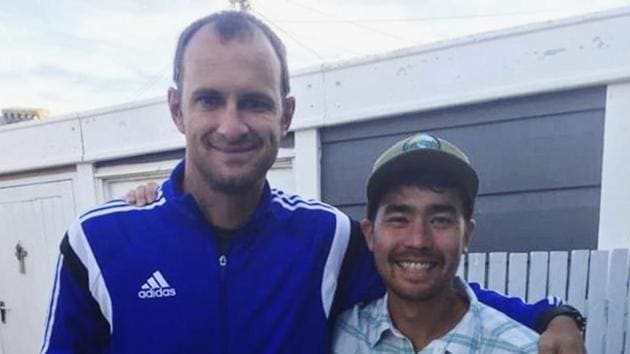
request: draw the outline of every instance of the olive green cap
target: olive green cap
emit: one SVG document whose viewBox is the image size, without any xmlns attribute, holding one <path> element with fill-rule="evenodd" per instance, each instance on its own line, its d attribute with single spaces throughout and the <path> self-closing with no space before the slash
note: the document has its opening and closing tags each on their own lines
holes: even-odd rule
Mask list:
<svg viewBox="0 0 630 354">
<path fill-rule="evenodd" d="M 410 173 L 419 174 L 428 174 L 435 173 L 443 176 L 447 176 L 460 186 L 473 205 L 478 191 L 479 180 L 476 172 L 472 167 L 469 159 L 463 151 L 453 144 L 445 140 L 426 133 L 419 133 L 399 141 L 383 152 L 375 162 L 367 186 L 368 206 L 379 195 L 381 188 L 395 182 L 397 176 Z"/>
</svg>

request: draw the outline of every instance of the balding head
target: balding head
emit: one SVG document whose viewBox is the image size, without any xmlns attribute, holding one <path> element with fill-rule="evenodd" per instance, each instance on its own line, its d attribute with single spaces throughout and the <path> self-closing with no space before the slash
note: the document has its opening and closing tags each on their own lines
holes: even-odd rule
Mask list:
<svg viewBox="0 0 630 354">
<path fill-rule="evenodd" d="M 290 91 L 289 78 L 286 55 L 286 51 L 284 45 L 278 36 L 265 24 L 257 18 L 244 12 L 230 11 L 224 11 L 207 16 L 196 21 L 191 24 L 181 33 L 178 41 L 174 60 L 173 79 L 179 90 L 183 87 L 184 55 L 189 42 L 199 30 L 207 25 L 211 25 L 217 35 L 224 43 L 236 39 L 247 39 L 252 38 L 256 30 L 259 30 L 270 43 L 280 63 L 280 87 L 282 97 L 286 97 Z"/>
</svg>

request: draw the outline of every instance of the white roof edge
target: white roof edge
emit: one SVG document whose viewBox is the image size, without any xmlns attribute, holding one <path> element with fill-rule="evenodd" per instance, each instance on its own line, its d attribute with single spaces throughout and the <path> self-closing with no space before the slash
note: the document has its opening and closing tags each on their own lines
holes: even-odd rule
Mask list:
<svg viewBox="0 0 630 354">
<path fill-rule="evenodd" d="M 166 102 L 166 95 L 157 97 L 128 102 L 111 106 L 107 106 L 84 111 L 77 113 L 79 118 L 84 118 L 92 116 L 100 115 L 134 109 L 149 106 L 161 104 Z"/>
<path fill-rule="evenodd" d="M 485 41 L 492 40 L 535 32 L 542 31 L 579 24 L 597 21 L 618 17 L 630 16 L 630 6 L 625 6 L 612 9 L 563 18 L 543 21 L 468 35 L 460 37 L 404 48 L 382 53 L 372 54 L 360 57 L 330 62 L 325 62 L 296 70 L 291 75 L 292 79 L 294 77 L 306 76 L 315 73 L 323 72 L 376 62 L 433 51 Z"/>
<path fill-rule="evenodd" d="M 5 131 L 24 129 L 36 126 L 59 123 L 60 122 L 74 120 L 111 113 L 136 109 L 149 106 L 161 104 L 166 102 L 166 97 L 156 97 L 129 102 L 82 111 L 67 113 L 59 115 L 55 115 L 39 120 L 32 120 L 9 124 L 0 125 L 0 132 Z"/>
<path fill-rule="evenodd" d="M 75 120 L 79 117 L 79 113 L 70 113 L 57 116 L 53 116 L 40 120 L 33 120 L 23 121 L 15 123 L 0 125 L 0 132 L 7 131 L 15 130 L 26 129 L 30 128 L 34 126 L 41 126 L 49 124 L 53 124 L 64 121 Z"/>
</svg>

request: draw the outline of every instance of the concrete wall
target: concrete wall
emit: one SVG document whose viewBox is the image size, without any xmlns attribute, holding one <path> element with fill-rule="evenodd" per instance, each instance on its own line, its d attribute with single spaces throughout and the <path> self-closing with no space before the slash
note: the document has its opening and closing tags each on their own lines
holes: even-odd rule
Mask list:
<svg viewBox="0 0 630 354">
<path fill-rule="evenodd" d="M 295 129 L 317 126 L 326 126 L 472 103 L 545 92 L 602 85 L 630 78 L 630 12 L 630 7 L 622 9 L 563 20 L 530 25 L 426 45 L 358 60 L 328 64 L 292 75 L 294 92 L 298 98 L 297 118 L 293 125 Z"/>
</svg>

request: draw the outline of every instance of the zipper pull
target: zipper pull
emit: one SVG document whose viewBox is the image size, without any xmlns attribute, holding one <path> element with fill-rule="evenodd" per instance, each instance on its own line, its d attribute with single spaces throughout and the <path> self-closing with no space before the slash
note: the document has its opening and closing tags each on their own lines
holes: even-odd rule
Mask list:
<svg viewBox="0 0 630 354">
<path fill-rule="evenodd" d="M 227 263 L 227 257 L 225 255 L 221 255 L 219 258 L 219 262 L 220 266 L 225 267 Z"/>
</svg>

